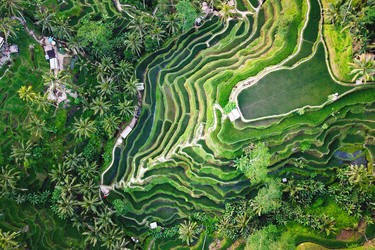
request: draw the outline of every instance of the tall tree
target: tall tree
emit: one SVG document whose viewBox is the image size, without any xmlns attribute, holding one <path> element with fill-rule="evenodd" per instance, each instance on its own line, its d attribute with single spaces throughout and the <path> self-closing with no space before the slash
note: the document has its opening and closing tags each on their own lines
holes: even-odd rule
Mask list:
<svg viewBox="0 0 375 250">
<path fill-rule="evenodd" d="M 126 81 L 125 85 L 125 89 L 127 94 L 132 97 L 136 96 L 138 92 L 138 88 L 140 85 L 141 84 L 137 78 L 133 75 L 128 81 Z"/>
<path fill-rule="evenodd" d="M 355 81 L 356 79 L 363 78 L 365 83 L 369 80 L 374 81 L 375 69 L 375 61 L 373 56 L 371 55 L 361 54 L 358 59 L 356 58 L 355 58 L 353 63 L 350 63 L 352 70 L 350 74 L 354 75 L 352 81 Z"/>
<path fill-rule="evenodd" d="M 18 21 L 9 17 L 3 17 L 5 18 L 0 18 L 0 34 L 1 32 L 4 36 L 5 40 L 6 43 L 8 41 L 9 37 L 16 37 L 18 28 Z"/>
<path fill-rule="evenodd" d="M 90 120 L 90 118 L 88 117 L 84 119 L 81 117 L 78 121 L 75 117 L 75 122 L 73 125 L 73 133 L 80 138 L 87 138 L 92 136 L 96 131 L 95 122 Z"/>
<path fill-rule="evenodd" d="M 27 86 L 21 86 L 21 88 L 17 91 L 19 95 L 20 98 L 24 101 L 30 102 L 34 102 L 37 98 L 37 94 L 33 91 L 33 89 L 31 85 Z"/>
<path fill-rule="evenodd" d="M 0 229 L 0 249 L 14 250 L 19 249 L 20 245 L 16 240 L 16 239 L 19 235 L 19 232 L 3 232 L 1 228 Z"/>
<path fill-rule="evenodd" d="M 15 16 L 19 15 L 22 16 L 21 12 L 23 9 L 22 4 L 22 0 L 1 0 L 0 3 L 0 10 L 5 12 L 9 17 L 11 16 Z"/>
<path fill-rule="evenodd" d="M 19 164 L 21 164 L 25 167 L 29 166 L 28 165 L 28 162 L 31 155 L 31 152 L 33 148 L 33 144 L 31 141 L 27 141 L 26 143 L 23 141 L 20 143 L 12 146 L 11 157 L 14 158 L 15 162 Z"/>
<path fill-rule="evenodd" d="M 280 184 L 275 181 L 271 181 L 264 187 L 259 190 L 257 196 L 252 200 L 250 204 L 254 212 L 258 214 L 259 216 L 263 214 L 266 214 L 273 211 L 277 209 L 281 206 L 282 190 L 281 192 Z"/>
<path fill-rule="evenodd" d="M 138 32 L 133 31 L 128 34 L 123 42 L 127 50 L 128 48 L 133 53 L 138 55 L 139 57 L 143 47 L 142 40 Z"/>
<path fill-rule="evenodd" d="M 192 3 L 186 0 L 181 0 L 176 5 L 176 9 L 178 14 L 181 18 L 183 23 L 182 26 L 184 31 L 186 31 L 191 28 L 193 27 L 196 17 L 198 16 L 196 11 Z"/>
<path fill-rule="evenodd" d="M 132 101 L 128 100 L 129 99 L 124 98 L 121 102 L 120 101 L 116 107 L 118 110 L 120 115 L 126 119 L 127 119 L 132 116 L 134 112 L 134 108 L 135 108 Z"/>
<path fill-rule="evenodd" d="M 1 167 L 0 176 L 0 187 L 2 191 L 11 191 L 15 189 L 16 187 L 17 180 L 18 180 L 20 176 L 20 172 L 18 171 L 14 168 L 12 168 L 7 165 L 5 167 Z M 0 195 L 1 197 L 1 193 Z"/>
<path fill-rule="evenodd" d="M 184 221 L 184 223 L 181 223 L 179 226 L 179 238 L 183 241 L 187 243 L 187 245 L 190 245 L 193 241 L 193 240 L 197 238 L 196 233 L 197 235 L 197 224 L 196 222 L 188 221 Z"/>
<path fill-rule="evenodd" d="M 119 128 L 120 120 L 118 117 L 112 114 L 110 114 L 105 116 L 104 117 L 102 123 L 103 123 L 103 127 L 107 134 L 110 138 L 112 137 L 114 132 Z"/>
<path fill-rule="evenodd" d="M 38 21 L 35 22 L 36 25 L 41 26 L 43 35 L 44 34 L 46 34 L 45 32 L 49 33 L 52 32 L 53 26 L 53 22 L 55 13 L 51 12 L 50 11 L 48 8 L 44 7 L 43 8 L 39 8 L 35 16 Z"/>
<path fill-rule="evenodd" d="M 267 167 L 270 163 L 271 155 L 267 147 L 264 143 L 258 143 L 245 155 L 235 160 L 235 166 L 240 170 L 254 183 L 258 183 L 264 181 L 266 181 L 267 177 Z"/>
<path fill-rule="evenodd" d="M 104 96 L 100 96 L 93 99 L 91 105 L 91 109 L 94 111 L 94 115 L 98 115 L 97 114 L 101 117 L 102 116 L 109 111 L 111 107 L 111 103 L 109 101 L 105 101 L 103 97 Z"/>
</svg>

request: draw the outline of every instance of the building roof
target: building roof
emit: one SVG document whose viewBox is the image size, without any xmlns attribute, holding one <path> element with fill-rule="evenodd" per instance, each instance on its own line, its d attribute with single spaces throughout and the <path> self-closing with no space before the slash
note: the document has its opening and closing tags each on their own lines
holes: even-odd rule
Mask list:
<svg viewBox="0 0 375 250">
<path fill-rule="evenodd" d="M 132 130 L 128 125 L 122 132 L 121 135 L 122 138 L 126 138 Z"/>
<path fill-rule="evenodd" d="M 56 55 L 54 50 L 53 49 L 51 50 L 46 51 L 47 54 L 49 59 L 54 58 L 56 58 Z"/>
<path fill-rule="evenodd" d="M 50 69 L 58 69 L 58 62 L 57 58 L 53 58 L 49 60 L 50 64 Z"/>
<path fill-rule="evenodd" d="M 228 115 L 229 118 L 231 122 L 232 122 L 238 119 L 239 117 L 240 119 L 240 113 L 238 109 L 236 108 L 232 110 Z"/>
<path fill-rule="evenodd" d="M 151 230 L 152 229 L 153 229 L 157 228 L 158 224 L 157 226 L 157 222 L 154 222 L 150 223 Z"/>
<path fill-rule="evenodd" d="M 4 38 L 0 36 L 0 49 L 4 43 Z"/>
</svg>

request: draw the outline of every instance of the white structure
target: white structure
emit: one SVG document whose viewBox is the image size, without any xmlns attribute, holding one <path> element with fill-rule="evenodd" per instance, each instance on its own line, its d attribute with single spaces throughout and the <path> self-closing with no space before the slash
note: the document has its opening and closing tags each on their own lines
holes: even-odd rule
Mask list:
<svg viewBox="0 0 375 250">
<path fill-rule="evenodd" d="M 0 48 L 3 46 L 4 42 L 4 38 L 0 36 Z"/>
<path fill-rule="evenodd" d="M 19 49 L 17 45 L 11 45 L 9 48 L 10 53 L 18 53 L 19 51 Z"/>
<path fill-rule="evenodd" d="M 282 182 L 285 183 L 287 182 L 287 178 L 282 178 Z"/>
<path fill-rule="evenodd" d="M 229 118 L 231 122 L 232 122 L 238 119 L 239 117 L 240 119 L 240 113 L 238 109 L 236 108 L 232 110 L 228 115 Z"/>
<path fill-rule="evenodd" d="M 121 132 L 120 136 L 117 140 L 116 145 L 118 145 L 122 144 L 123 140 L 124 139 L 129 135 L 132 130 L 132 128 L 128 126 Z"/>
<path fill-rule="evenodd" d="M 158 227 L 157 222 L 153 222 L 151 223 L 150 224 L 150 228 L 153 229 L 154 229 Z"/>
<path fill-rule="evenodd" d="M 49 60 L 50 64 L 50 69 L 58 69 L 59 67 L 57 58 L 53 58 Z"/>
<path fill-rule="evenodd" d="M 144 83 L 142 82 L 138 83 L 137 82 L 136 87 L 138 91 L 143 91 L 144 89 Z"/>
</svg>

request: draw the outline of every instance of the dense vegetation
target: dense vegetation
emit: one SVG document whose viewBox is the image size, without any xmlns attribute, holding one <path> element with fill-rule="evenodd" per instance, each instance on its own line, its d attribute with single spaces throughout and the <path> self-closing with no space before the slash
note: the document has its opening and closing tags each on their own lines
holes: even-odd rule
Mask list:
<svg viewBox="0 0 375 250">
<path fill-rule="evenodd" d="M 375 236 L 374 217 L 374 181 L 373 166 L 375 154 L 374 125 L 374 62 L 373 47 L 374 1 L 276 0 L 261 2 L 250 0 L 236 0 L 233 7 L 227 2 L 207 1 L 218 16 L 201 14 L 200 1 L 137 0 L 103 1 L 92 0 L 59 2 L 48 0 L 5 0 L 0 3 L 0 32 L 8 43 L 19 45 L 20 53 L 12 56 L 12 61 L 0 69 L 0 112 L 2 117 L 0 146 L 0 248 L 9 249 L 146 249 L 209 249 L 226 249 L 230 246 L 237 249 L 293 249 L 300 243 L 308 241 L 335 248 L 361 245 Z M 61 53 L 69 55 L 64 70 L 54 73 L 49 70 L 43 51 L 37 40 L 44 36 L 54 38 Z M 122 130 L 131 123 L 133 116 L 139 116 L 138 123 L 122 144 L 115 144 Z M 51 101 L 47 94 L 56 95 L 63 89 L 69 90 L 68 98 L 65 102 Z M 351 49 L 347 55 L 334 49 L 336 44 L 349 42 Z M 228 116 L 234 108 L 240 110 L 243 119 L 230 122 Z M 103 198 L 99 184 L 111 190 L 109 196 Z M 150 229 L 150 222 L 158 222 L 157 229 Z M 140 82 L 144 84 L 145 91 L 139 91 Z M 357 85 L 347 83 L 356 80 L 362 81 Z M 203 23 L 195 25 L 198 15 Z M 329 54 L 330 66 L 325 61 Z"/>
</svg>

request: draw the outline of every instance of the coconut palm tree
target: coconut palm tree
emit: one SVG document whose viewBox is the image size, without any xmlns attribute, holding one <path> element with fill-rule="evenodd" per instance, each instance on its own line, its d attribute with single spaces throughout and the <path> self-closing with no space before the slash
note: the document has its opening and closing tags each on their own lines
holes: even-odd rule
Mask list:
<svg viewBox="0 0 375 250">
<path fill-rule="evenodd" d="M 136 32 L 139 34 L 139 38 L 142 40 L 147 30 L 147 24 L 144 16 L 140 15 L 132 19 L 130 23 L 128 28 L 134 32 Z"/>
<path fill-rule="evenodd" d="M 42 33 L 45 34 L 44 32 L 47 31 L 47 33 L 52 33 L 53 23 L 55 13 L 51 12 L 50 11 L 48 8 L 44 7 L 43 8 L 39 8 L 35 16 L 38 21 L 35 22 L 36 25 L 41 26 L 42 30 Z"/>
<path fill-rule="evenodd" d="M 100 80 L 98 85 L 94 87 L 98 89 L 98 94 L 99 94 L 103 96 L 109 96 L 113 95 L 116 91 L 116 87 L 113 83 L 113 78 L 106 77 L 102 77 Z"/>
<path fill-rule="evenodd" d="M 68 167 L 66 168 L 72 169 L 79 168 L 80 164 L 84 161 L 84 158 L 81 153 L 78 154 L 74 151 L 73 153 L 69 153 L 69 152 L 65 155 L 64 160 L 64 164 Z"/>
<path fill-rule="evenodd" d="M 31 85 L 27 86 L 21 86 L 21 88 L 16 92 L 18 93 L 20 98 L 24 101 L 30 102 L 34 102 L 37 98 L 37 94 L 33 91 L 33 89 Z"/>
<path fill-rule="evenodd" d="M 45 120 L 41 120 L 37 117 L 35 115 L 31 115 L 27 125 L 26 126 L 27 131 L 29 131 L 34 138 L 37 139 L 42 139 L 43 137 L 44 132 L 48 131 Z"/>
<path fill-rule="evenodd" d="M 67 40 L 71 39 L 72 35 L 72 28 L 69 24 L 69 18 L 67 18 L 64 16 L 55 16 L 55 17 L 52 24 L 52 31 L 53 35 L 62 40 Z"/>
<path fill-rule="evenodd" d="M 132 97 L 137 95 L 138 91 L 138 88 L 140 85 L 141 84 L 137 78 L 133 75 L 129 80 L 125 82 L 125 89 L 127 94 Z"/>
<path fill-rule="evenodd" d="M 15 162 L 18 164 L 22 162 L 22 165 L 25 166 L 25 165 L 28 161 L 30 156 L 31 156 L 31 152 L 33 148 L 33 144 L 31 141 L 27 141 L 26 144 L 23 140 L 20 144 L 14 145 L 12 147 L 11 153 L 11 157 L 14 158 Z"/>
<path fill-rule="evenodd" d="M 337 228 L 335 226 L 336 222 L 334 218 L 332 217 L 330 217 L 325 214 L 324 213 L 320 219 L 320 224 L 321 222 L 320 228 L 322 232 L 324 231 L 327 235 L 328 237 L 331 233 L 335 233 L 337 230 Z"/>
<path fill-rule="evenodd" d="M 372 55 L 361 54 L 359 57 L 354 59 L 354 62 L 349 64 L 351 66 L 352 70 L 350 74 L 354 75 L 352 81 L 355 81 L 356 79 L 363 78 L 365 83 L 369 80 L 373 81 L 374 80 L 375 70 L 375 61 Z"/>
<path fill-rule="evenodd" d="M 100 238 L 103 243 L 101 246 L 111 250 L 115 250 L 116 249 L 115 246 L 117 246 L 120 241 L 122 241 L 125 235 L 123 231 L 120 228 L 116 227 L 113 227 L 109 228 L 105 228 L 101 234 L 100 232 Z"/>
<path fill-rule="evenodd" d="M 114 212 L 107 207 L 104 207 L 99 211 L 97 219 L 96 217 L 95 220 L 97 227 L 98 225 L 99 230 L 105 229 L 110 227 L 111 226 L 115 226 L 114 221 L 113 223 L 112 217 L 114 214 Z"/>
<path fill-rule="evenodd" d="M 152 27 L 150 31 L 150 34 L 152 39 L 157 41 L 157 42 L 160 47 L 160 42 L 162 42 L 165 36 L 164 34 L 165 32 L 161 27 L 156 24 L 152 25 Z"/>
<path fill-rule="evenodd" d="M 88 194 L 93 194 L 97 193 L 97 191 L 99 187 L 95 182 L 94 179 L 84 179 L 86 180 L 82 181 L 81 180 L 82 184 L 79 188 L 79 193 L 80 193 L 85 196 L 90 195 Z"/>
<path fill-rule="evenodd" d="M 48 112 L 48 108 L 50 105 L 55 106 L 48 100 L 47 95 L 47 94 L 42 95 L 40 94 L 36 94 L 36 97 L 34 101 L 33 100 L 33 105 L 36 109 L 38 111 L 44 111 L 42 112 L 46 113 Z"/>
<path fill-rule="evenodd" d="M 20 176 L 20 172 L 18 171 L 14 168 L 12 168 L 7 165 L 5 167 L 1 167 L 0 178 L 0 188 L 4 191 L 8 191 L 16 189 L 16 183 Z"/>
<path fill-rule="evenodd" d="M 62 182 L 60 182 L 59 189 L 61 190 L 61 194 L 66 196 L 73 195 L 73 193 L 76 193 L 82 185 L 77 181 L 77 177 L 72 177 L 72 175 L 68 175 L 70 174 L 66 175 Z"/>
<path fill-rule="evenodd" d="M 109 137 L 112 137 L 114 132 L 119 128 L 119 126 L 120 122 L 121 122 L 119 118 L 112 114 L 110 114 L 105 116 L 104 117 L 102 122 L 103 126 L 104 130 L 105 130 Z"/>
<path fill-rule="evenodd" d="M 85 240 L 86 244 L 90 244 L 94 247 L 95 247 L 97 243 L 100 236 L 100 232 L 99 227 L 95 226 L 97 225 L 91 226 L 92 225 L 87 225 L 87 231 L 83 232 L 83 236 L 84 234 L 86 236 Z"/>
<path fill-rule="evenodd" d="M 330 23 L 334 25 L 338 23 L 340 23 L 341 18 L 340 11 L 341 2 L 337 2 L 335 3 L 328 3 L 328 7 L 326 10 L 325 8 L 323 14 L 324 12 L 325 23 Z"/>
<path fill-rule="evenodd" d="M 97 213 L 97 207 L 102 204 L 102 203 L 97 196 L 92 194 L 93 193 L 89 193 L 88 195 L 83 196 L 83 201 L 79 202 L 79 205 L 82 207 L 84 214 L 91 212 Z"/>
<path fill-rule="evenodd" d="M 344 172 L 347 177 L 350 184 L 357 186 L 359 186 L 361 190 L 367 188 L 373 180 L 372 176 L 368 174 L 366 167 L 362 165 L 350 165 L 348 169 Z"/>
<path fill-rule="evenodd" d="M 6 43 L 8 41 L 9 37 L 16 37 L 17 33 L 16 34 L 17 30 L 18 21 L 9 17 L 3 17 L 5 18 L 0 18 L 0 34 L 1 32 L 4 36 L 5 40 Z"/>
<path fill-rule="evenodd" d="M 111 107 L 111 103 L 109 101 L 105 101 L 103 97 L 104 96 L 99 96 L 101 97 L 97 97 L 92 100 L 91 106 L 90 108 L 94 111 L 94 115 L 98 115 L 97 114 L 101 117 L 102 116 L 109 111 Z"/>
<path fill-rule="evenodd" d="M 232 15 L 232 14 L 235 10 L 234 6 L 231 6 L 227 3 L 223 3 L 221 6 L 221 10 L 219 12 L 221 21 L 224 23 L 226 23 L 228 20 Z"/>
<path fill-rule="evenodd" d="M 56 212 L 58 216 L 62 219 L 65 219 L 73 216 L 74 215 L 75 207 L 77 204 L 74 200 L 72 195 L 70 194 L 66 195 L 62 195 L 58 201 L 57 199 L 56 206 Z"/>
<path fill-rule="evenodd" d="M 130 78 L 133 72 L 134 72 L 134 68 L 133 65 L 125 60 L 121 60 L 116 68 L 116 73 L 118 77 L 120 80 L 124 80 Z"/>
<path fill-rule="evenodd" d="M 85 179 L 87 180 L 92 179 L 98 176 L 98 165 L 94 162 L 90 163 L 90 162 L 86 160 L 86 161 L 78 166 L 78 171 L 81 177 L 81 179 Z"/>
<path fill-rule="evenodd" d="M 0 10 L 5 12 L 9 17 L 18 15 L 22 16 L 21 12 L 23 8 L 22 5 L 22 0 L 3 0 L 1 1 L 0 2 Z"/>
<path fill-rule="evenodd" d="M 3 232 L 1 228 L 0 229 L 0 249 L 6 249 L 10 250 L 14 249 L 19 249 L 20 245 L 15 239 L 18 237 L 19 233 L 20 232 Z"/>
<path fill-rule="evenodd" d="M 133 102 L 124 98 L 123 101 L 119 102 L 116 107 L 118 109 L 119 113 L 121 116 L 126 118 L 126 119 L 132 116 L 134 112 L 135 106 L 134 108 Z"/>
<path fill-rule="evenodd" d="M 164 24 L 169 34 L 173 34 L 172 35 L 177 33 L 180 32 L 181 28 L 181 19 L 177 13 L 172 13 L 174 14 L 170 14 L 165 17 L 165 20 L 163 20 L 163 24 Z"/>
<path fill-rule="evenodd" d="M 71 167 L 66 164 L 62 163 L 58 163 L 58 165 L 57 166 L 53 165 L 53 167 L 49 175 L 51 177 L 51 181 L 60 184 L 58 183 L 63 183 L 65 178 L 70 172 L 72 169 Z"/>
<path fill-rule="evenodd" d="M 183 241 L 187 243 L 187 245 L 190 245 L 193 241 L 193 240 L 197 238 L 196 233 L 197 235 L 196 229 L 197 231 L 197 223 L 195 222 L 188 221 L 184 221 L 184 223 L 179 225 L 179 238 Z"/>
<path fill-rule="evenodd" d="M 96 64 L 96 68 L 97 78 L 98 80 L 104 77 L 111 77 L 113 73 L 114 67 L 115 69 L 113 61 L 111 57 L 104 57 L 100 62 Z"/>
<path fill-rule="evenodd" d="M 95 122 L 90 120 L 90 118 L 88 117 L 84 119 L 83 120 L 82 117 L 78 120 L 75 117 L 75 122 L 73 125 L 73 133 L 80 138 L 84 137 L 85 138 L 92 137 L 90 136 L 96 132 Z"/>
<path fill-rule="evenodd" d="M 141 35 L 140 37 L 139 33 L 132 31 L 134 32 L 131 32 L 127 35 L 125 40 L 123 42 L 126 48 L 127 49 L 131 50 L 133 53 L 138 55 L 139 57 L 143 47 Z"/>
</svg>

